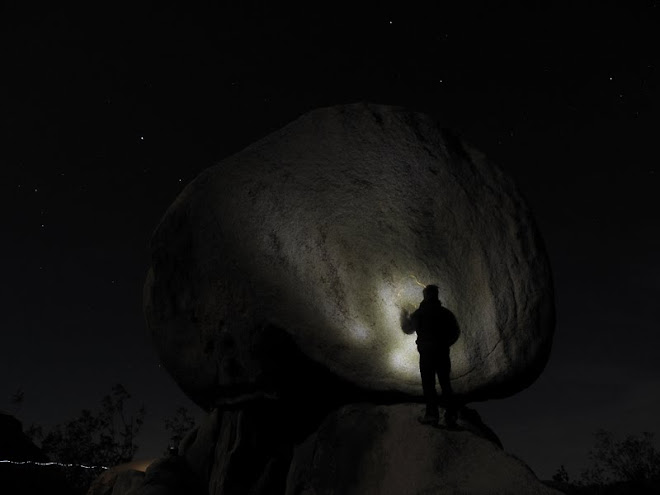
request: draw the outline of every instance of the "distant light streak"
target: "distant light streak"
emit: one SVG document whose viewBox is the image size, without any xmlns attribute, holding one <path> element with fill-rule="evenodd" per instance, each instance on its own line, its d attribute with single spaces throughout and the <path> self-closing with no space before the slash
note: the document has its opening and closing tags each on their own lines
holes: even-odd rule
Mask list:
<svg viewBox="0 0 660 495">
<path fill-rule="evenodd" d="M 92 466 L 81 464 L 72 464 L 53 462 L 22 461 L 0 460 L 0 463 L 4 463 L 16 465 L 24 465 L 47 466 L 52 466 L 67 467 L 69 468 L 74 467 L 78 467 L 86 469 L 102 469 L 106 470 L 110 468 L 103 466 Z"/>
</svg>

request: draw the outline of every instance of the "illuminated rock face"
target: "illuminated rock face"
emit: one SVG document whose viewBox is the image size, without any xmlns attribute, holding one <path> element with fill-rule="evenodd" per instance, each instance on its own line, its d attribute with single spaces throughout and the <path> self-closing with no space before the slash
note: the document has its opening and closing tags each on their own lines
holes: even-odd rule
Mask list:
<svg viewBox="0 0 660 495">
<path fill-rule="evenodd" d="M 422 298 L 422 284 L 437 284 L 443 304 L 456 315 L 462 334 L 451 350 L 453 390 L 467 400 L 510 395 L 529 385 L 543 369 L 549 353 L 554 325 L 553 293 L 548 261 L 530 212 L 509 178 L 480 154 L 440 128 L 430 117 L 398 108 L 361 104 L 317 109 L 201 173 L 176 199 L 155 231 L 152 241 L 152 264 L 145 286 L 145 316 L 163 364 L 187 393 L 203 407 L 281 392 L 282 384 L 305 393 L 319 390 L 308 364 L 363 390 L 421 396 L 415 336 L 402 333 L 398 320 L 402 309 L 414 310 Z"/>
</svg>

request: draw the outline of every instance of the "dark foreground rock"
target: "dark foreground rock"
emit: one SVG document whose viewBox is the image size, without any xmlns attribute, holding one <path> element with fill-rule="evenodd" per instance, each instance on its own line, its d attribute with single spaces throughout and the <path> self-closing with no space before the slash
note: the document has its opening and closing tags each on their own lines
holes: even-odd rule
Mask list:
<svg viewBox="0 0 660 495">
<path fill-rule="evenodd" d="M 34 461 L 43 462 L 48 460 L 47 456 L 28 438 L 23 431 L 22 423 L 15 417 L 0 410 L 0 460 L 27 461 Z"/>
<path fill-rule="evenodd" d="M 402 334 L 399 323 L 400 311 L 414 309 L 422 297 L 420 284 L 437 284 L 442 302 L 457 316 L 462 334 L 452 349 L 452 387 L 465 401 L 510 395 L 529 385 L 543 369 L 549 354 L 554 325 L 553 291 L 547 257 L 530 212 L 511 180 L 478 152 L 444 130 L 429 116 L 393 107 L 359 104 L 315 110 L 205 171 L 189 184 L 167 211 L 152 238 L 152 265 L 145 284 L 145 315 L 160 359 L 184 391 L 204 408 L 276 394 L 283 385 L 291 387 L 306 374 L 305 361 L 297 362 L 269 343 L 282 331 L 302 354 L 337 377 L 364 390 L 418 397 L 420 392 L 414 336 Z M 283 363 L 293 369 L 279 380 L 276 371 Z M 299 384 L 299 393 L 314 393 Z"/>
<path fill-rule="evenodd" d="M 144 472 L 131 467 L 131 463 L 124 465 L 113 467 L 96 479 L 86 495 L 207 495 L 201 480 L 194 473 L 189 464 L 182 456 L 168 456 L 149 463 Z"/>
<path fill-rule="evenodd" d="M 600 484 L 581 485 L 564 482 L 560 482 L 548 480 L 543 482 L 548 486 L 555 488 L 567 495 L 656 495 L 660 494 L 660 477 L 653 479 L 642 479 L 637 481 L 615 482 Z"/>
<path fill-rule="evenodd" d="M 22 423 L 12 415 L 0 411 L 0 462 L 0 489 L 0 493 L 16 495 L 69 495 L 74 492 L 73 486 L 67 479 L 67 473 L 63 468 L 47 464 L 49 460 L 45 454 L 27 437 L 23 431 Z"/>
<path fill-rule="evenodd" d="M 554 494 L 558 492 L 542 484 L 525 464 L 503 450 L 496 436 L 480 419 L 476 411 L 464 408 L 460 413 L 456 430 L 422 425 L 416 420 L 423 408 L 417 404 L 377 405 L 363 403 L 344 406 L 324 417 L 310 434 L 297 439 L 295 427 L 275 415 L 269 424 L 263 418 L 273 412 L 268 406 L 212 412 L 180 445 L 180 456 L 165 458 L 149 467 L 143 477 L 125 471 L 108 494 L 117 495 L 195 494 L 226 495 L 244 494 L 265 495 L 435 494 Z"/>
<path fill-rule="evenodd" d="M 112 495 L 113 491 L 120 494 L 129 493 L 134 488 L 141 485 L 144 478 L 144 474 L 146 470 L 156 459 L 142 459 L 111 467 L 99 475 L 93 482 L 87 491 L 87 495 Z"/>
<path fill-rule="evenodd" d="M 415 414 L 421 410 L 418 406 L 407 404 L 389 406 L 349 405 L 328 416 L 320 428 L 295 450 L 287 481 L 287 495 L 306 494 L 368 495 L 431 494 L 556 494 L 561 493 L 544 486 L 523 462 L 505 452 L 496 444 L 480 435 L 481 426 L 472 424 L 461 418 L 457 429 L 419 425 Z"/>
</svg>

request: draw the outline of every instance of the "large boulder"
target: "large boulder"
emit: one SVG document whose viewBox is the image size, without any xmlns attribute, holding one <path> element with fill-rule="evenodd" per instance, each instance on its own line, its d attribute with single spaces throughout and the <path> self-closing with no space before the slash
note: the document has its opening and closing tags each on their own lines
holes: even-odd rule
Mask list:
<svg viewBox="0 0 660 495">
<path fill-rule="evenodd" d="M 203 172 L 185 188 L 166 213 L 152 237 L 152 263 L 145 285 L 145 316 L 161 361 L 185 392 L 204 408 L 281 394 L 283 388 L 305 394 L 350 388 L 419 398 L 421 391 L 414 338 L 400 329 L 400 312 L 414 309 L 422 298 L 421 285 L 437 284 L 442 302 L 456 315 L 462 334 L 451 350 L 453 389 L 464 401 L 508 396 L 529 385 L 541 373 L 549 354 L 554 325 L 553 293 L 549 263 L 530 212 L 511 180 L 481 154 L 438 126 L 434 118 L 400 108 L 365 104 L 317 109 Z M 320 388 L 321 378 L 335 377 L 342 385 Z"/>
<path fill-rule="evenodd" d="M 420 425 L 415 418 L 419 407 L 413 404 L 399 404 L 391 406 L 378 406 L 366 404 L 350 404 L 330 414 L 316 432 L 296 448 L 288 475 L 286 495 L 327 495 L 379 495 L 420 494 L 491 495 L 495 494 L 556 495 L 561 493 L 542 484 L 524 463 L 503 451 L 500 446 L 478 434 L 474 425 L 459 418 L 460 430 L 450 430 Z"/>
</svg>

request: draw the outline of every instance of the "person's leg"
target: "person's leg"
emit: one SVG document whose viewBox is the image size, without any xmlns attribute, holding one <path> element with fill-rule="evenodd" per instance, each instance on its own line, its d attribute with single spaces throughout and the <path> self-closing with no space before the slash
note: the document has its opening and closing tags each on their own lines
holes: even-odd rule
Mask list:
<svg viewBox="0 0 660 495">
<path fill-rule="evenodd" d="M 445 421 L 448 426 L 456 426 L 457 413 L 454 402 L 453 392 L 450 380 L 451 364 L 449 354 L 445 355 L 443 354 L 438 357 L 437 368 L 438 379 L 442 390 L 442 397 L 445 408 Z"/>
<path fill-rule="evenodd" d="M 426 418 L 439 418 L 436 389 L 435 388 L 435 378 L 436 374 L 435 359 L 432 353 L 420 351 L 420 371 L 424 396 L 426 404 Z"/>
</svg>

